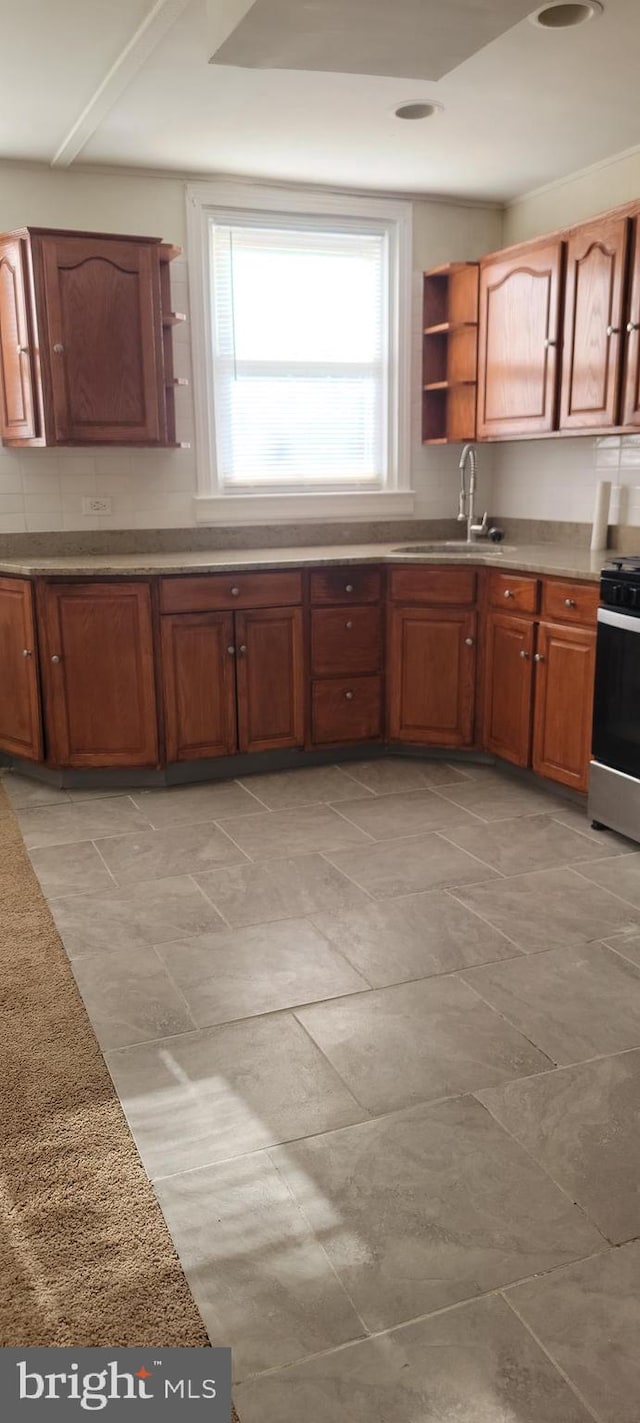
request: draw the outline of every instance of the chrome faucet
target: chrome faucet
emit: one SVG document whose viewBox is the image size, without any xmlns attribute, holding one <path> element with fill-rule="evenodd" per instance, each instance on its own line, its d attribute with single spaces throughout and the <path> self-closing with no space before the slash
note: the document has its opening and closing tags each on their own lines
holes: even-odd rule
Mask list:
<svg viewBox="0 0 640 1423">
<path fill-rule="evenodd" d="M 477 538 L 487 537 L 489 529 L 487 512 L 485 511 L 480 524 L 474 522 L 475 514 L 476 478 L 477 461 L 476 452 L 472 443 L 466 443 L 461 452 L 459 463 L 461 478 L 459 496 L 457 521 L 465 522 L 467 527 L 466 542 L 470 544 Z M 466 468 L 469 463 L 469 477 L 468 492 L 466 486 Z"/>
</svg>

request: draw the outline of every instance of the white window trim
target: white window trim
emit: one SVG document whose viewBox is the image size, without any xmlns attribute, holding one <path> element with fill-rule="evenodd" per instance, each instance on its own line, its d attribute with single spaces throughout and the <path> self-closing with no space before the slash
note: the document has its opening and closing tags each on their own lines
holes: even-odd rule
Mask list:
<svg viewBox="0 0 640 1423">
<path fill-rule="evenodd" d="M 393 518 L 413 514 L 414 498 L 410 485 L 410 410 L 412 255 L 412 205 L 408 202 L 383 198 L 368 198 L 301 188 L 287 189 L 229 180 L 186 184 L 187 228 L 197 475 L 196 516 L 197 523 L 288 522 L 304 520 Z M 264 211 L 274 213 L 345 217 L 389 223 L 394 241 L 392 351 L 392 408 L 395 413 L 389 481 L 385 490 L 364 492 L 342 491 L 276 494 L 223 494 L 217 482 L 214 412 L 209 245 L 210 222 L 214 209 Z"/>
</svg>

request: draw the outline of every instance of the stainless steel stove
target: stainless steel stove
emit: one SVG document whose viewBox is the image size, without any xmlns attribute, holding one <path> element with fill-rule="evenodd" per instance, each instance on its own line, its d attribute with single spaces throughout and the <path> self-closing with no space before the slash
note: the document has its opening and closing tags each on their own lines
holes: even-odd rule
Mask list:
<svg viewBox="0 0 640 1423">
<path fill-rule="evenodd" d="M 589 796 L 589 813 L 595 826 L 613 829 L 640 842 L 640 556 L 614 557 L 603 569 L 601 579 L 601 603 L 598 613 L 592 755 Z"/>
</svg>

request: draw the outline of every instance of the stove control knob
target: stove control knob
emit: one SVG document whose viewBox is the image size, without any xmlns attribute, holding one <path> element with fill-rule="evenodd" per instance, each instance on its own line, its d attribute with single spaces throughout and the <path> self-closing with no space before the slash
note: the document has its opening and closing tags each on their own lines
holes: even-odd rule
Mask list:
<svg viewBox="0 0 640 1423">
<path fill-rule="evenodd" d="M 621 605 L 624 600 L 624 585 L 614 583 L 609 587 L 608 600 L 614 605 Z"/>
<path fill-rule="evenodd" d="M 633 609 L 638 609 L 640 606 L 640 587 L 633 586 L 626 589 L 627 596 L 625 604 Z"/>
</svg>

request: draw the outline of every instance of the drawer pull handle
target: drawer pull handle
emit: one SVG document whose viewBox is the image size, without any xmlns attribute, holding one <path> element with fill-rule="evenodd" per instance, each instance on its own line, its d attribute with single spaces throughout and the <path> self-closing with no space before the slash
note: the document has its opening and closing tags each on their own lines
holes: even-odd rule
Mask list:
<svg viewBox="0 0 640 1423">
<path fill-rule="evenodd" d="M 507 588 L 504 592 L 504 599 L 510 599 L 516 596 L 513 591 Z"/>
<path fill-rule="evenodd" d="M 474 638 L 470 636 L 466 636 L 464 640 L 466 646 L 470 647 L 474 645 Z"/>
<path fill-rule="evenodd" d="M 345 699 L 349 701 L 353 700 L 354 696 L 354 692 L 350 690 L 345 692 Z"/>
<path fill-rule="evenodd" d="M 544 655 L 540 653 L 536 653 L 534 656 L 534 661 L 537 663 L 541 663 L 545 661 Z"/>
<path fill-rule="evenodd" d="M 574 608 L 576 605 L 576 600 L 572 598 L 568 597 L 564 600 L 566 608 Z"/>
<path fill-rule="evenodd" d="M 520 659 L 525 660 L 529 658 L 529 653 L 525 649 L 521 649 L 519 653 Z"/>
<path fill-rule="evenodd" d="M 352 593 L 354 590 L 354 586 L 349 583 L 345 585 L 345 591 L 348 593 Z"/>
<path fill-rule="evenodd" d="M 350 630 L 353 628 L 353 624 L 352 620 L 348 620 L 345 625 L 346 629 Z"/>
<path fill-rule="evenodd" d="M 639 330 L 640 330 L 640 323 L 632 320 L 627 323 L 627 331 L 630 335 Z"/>
<path fill-rule="evenodd" d="M 234 645 L 228 645 L 227 650 L 228 654 L 231 656 L 235 655 L 236 650 Z"/>
<path fill-rule="evenodd" d="M 28 658 L 32 656 L 32 650 L 28 648 L 25 648 L 22 653 L 23 658 Z"/>
<path fill-rule="evenodd" d="M 239 596 L 240 592 L 240 589 L 236 586 L 232 586 L 231 590 L 231 594 L 234 598 L 235 597 Z"/>
<path fill-rule="evenodd" d="M 61 657 L 58 655 L 52 655 L 51 660 L 52 664 L 59 664 L 61 661 Z"/>
</svg>

